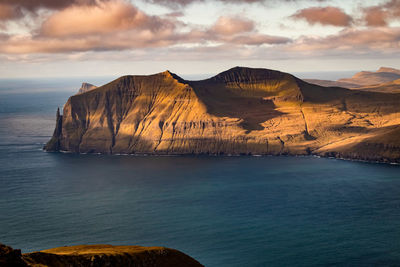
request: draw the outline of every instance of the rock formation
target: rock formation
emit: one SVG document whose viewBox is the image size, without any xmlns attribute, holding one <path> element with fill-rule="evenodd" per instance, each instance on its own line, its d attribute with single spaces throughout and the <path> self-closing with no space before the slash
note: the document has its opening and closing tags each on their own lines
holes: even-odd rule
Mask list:
<svg viewBox="0 0 400 267">
<path fill-rule="evenodd" d="M 309 83 L 318 85 L 326 87 L 342 87 L 344 88 L 355 89 L 363 86 L 360 85 L 355 83 L 346 82 L 342 82 L 329 80 L 311 79 L 305 79 L 304 81 L 308 82 Z"/>
<path fill-rule="evenodd" d="M 359 90 L 375 92 L 395 93 L 400 93 L 400 79 L 398 79 L 396 80 L 376 85 L 365 86 L 363 87 L 358 88 Z"/>
<path fill-rule="evenodd" d="M 336 81 L 327 80 L 309 79 L 304 80 L 310 83 L 327 87 L 341 87 L 360 90 L 382 92 L 400 92 L 400 87 L 398 84 L 390 85 L 392 83 L 396 80 L 400 80 L 400 70 L 386 67 L 382 67 L 375 72 L 363 71 L 356 73 L 353 77 L 340 79 Z"/>
<path fill-rule="evenodd" d="M 395 73 L 395 69 L 381 68 L 376 72 L 362 71 L 363 72 L 356 73 L 353 77 L 349 78 L 339 79 L 338 82 L 342 82 L 360 85 L 361 86 L 367 86 L 380 84 L 393 81 L 393 80 L 400 79 L 400 73 Z M 390 72 L 384 72 L 385 70 Z"/>
<path fill-rule="evenodd" d="M 393 73 L 400 75 L 400 70 L 394 68 L 386 67 L 380 67 L 380 69 L 376 72 L 380 72 Z"/>
<path fill-rule="evenodd" d="M 5 267 L 49 267 L 88 266 L 99 267 L 103 266 L 126 267 L 173 267 L 177 266 L 188 267 L 199 267 L 203 266 L 199 262 L 179 251 L 162 247 L 121 246 L 101 245 L 86 245 L 67 247 L 63 247 L 23 254 L 22 255 L 20 250 L 15 250 L 10 247 L 0 244 L 0 266 Z"/>
<path fill-rule="evenodd" d="M 89 83 L 84 83 L 86 82 L 82 83 L 81 88 L 79 89 L 77 94 L 81 94 L 97 88 L 98 87 Z"/>
<path fill-rule="evenodd" d="M 278 155 L 282 154 L 301 155 L 310 154 L 377 161 L 400 161 L 400 94 L 391 94 L 361 91 L 335 87 L 324 87 L 308 83 L 289 74 L 271 70 L 236 67 L 205 80 L 199 81 L 187 81 L 168 71 L 148 76 L 124 76 L 98 88 L 82 94 L 71 96 L 63 108 L 63 115 L 58 115 L 56 129 L 52 138 L 44 148 L 48 151 L 68 151 L 78 153 L 106 153 L 131 154 L 135 153 L 158 154 L 263 154 Z"/>
</svg>

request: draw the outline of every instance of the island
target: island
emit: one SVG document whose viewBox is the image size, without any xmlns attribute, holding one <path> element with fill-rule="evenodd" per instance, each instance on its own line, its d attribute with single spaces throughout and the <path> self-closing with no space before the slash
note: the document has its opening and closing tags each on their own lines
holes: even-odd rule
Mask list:
<svg viewBox="0 0 400 267">
<path fill-rule="evenodd" d="M 208 79 L 197 81 L 188 81 L 168 71 L 152 75 L 123 76 L 107 84 L 97 87 L 93 86 L 70 97 L 61 111 L 57 110 L 56 125 L 52 139 L 43 147 L 47 151 L 62 151 L 78 153 L 131 154 L 197 154 L 220 155 L 314 155 L 350 159 L 385 162 L 400 162 L 400 94 L 375 91 L 358 90 L 339 87 L 326 87 L 307 82 L 287 73 L 268 69 L 239 67 L 235 67 Z"/>
</svg>

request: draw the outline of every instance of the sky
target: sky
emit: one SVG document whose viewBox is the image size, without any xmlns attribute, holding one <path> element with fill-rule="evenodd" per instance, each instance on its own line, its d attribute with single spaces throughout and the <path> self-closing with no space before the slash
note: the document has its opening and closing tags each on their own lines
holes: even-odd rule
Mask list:
<svg viewBox="0 0 400 267">
<path fill-rule="evenodd" d="M 215 74 L 235 66 L 261 67 L 290 72 L 305 72 L 371 70 L 384 66 L 400 68 L 400 0 L 193 0 L 0 0 L 0 78 L 92 76 L 117 76 L 129 74 L 148 74 L 169 70 L 182 75 Z"/>
</svg>

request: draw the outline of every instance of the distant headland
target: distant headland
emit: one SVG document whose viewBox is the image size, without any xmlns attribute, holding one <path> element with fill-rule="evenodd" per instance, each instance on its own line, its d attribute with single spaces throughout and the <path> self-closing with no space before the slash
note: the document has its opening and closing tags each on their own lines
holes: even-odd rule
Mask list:
<svg viewBox="0 0 400 267">
<path fill-rule="evenodd" d="M 202 154 L 225 155 L 313 155 L 382 162 L 400 162 L 400 94 L 387 89 L 397 85 L 396 78 L 400 72 L 394 69 L 384 68 L 375 73 L 362 73 L 350 79 L 337 81 L 343 84 L 358 84 L 357 88 L 326 87 L 302 80 L 290 74 L 273 70 L 235 67 L 208 79 L 197 81 L 187 81 L 168 71 L 148 76 L 123 76 L 105 85 L 98 87 L 84 83 L 79 93 L 70 97 L 61 112 L 57 112 L 56 126 L 53 137 L 43 148 L 47 151 L 65 151 L 77 153 L 136 154 Z M 386 87 L 380 91 L 379 85 L 367 85 L 367 81 L 383 81 Z"/>
</svg>

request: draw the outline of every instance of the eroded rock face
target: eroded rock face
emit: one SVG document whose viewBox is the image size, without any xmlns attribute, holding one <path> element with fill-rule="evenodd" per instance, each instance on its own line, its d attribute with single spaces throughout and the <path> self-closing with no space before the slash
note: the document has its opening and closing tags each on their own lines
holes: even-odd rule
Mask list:
<svg viewBox="0 0 400 267">
<path fill-rule="evenodd" d="M 194 259 L 179 251 L 162 247 L 121 246 L 101 245 L 86 245 L 56 248 L 37 252 L 22 254 L 20 250 L 15 250 L 10 247 L 0 244 L 0 266 L 5 267 L 33 267 L 37 266 L 44 267 L 88 266 L 99 267 L 104 266 L 127 267 L 131 266 L 140 267 L 173 267 L 177 266 L 190 267 L 201 267 L 202 265 Z"/>
<path fill-rule="evenodd" d="M 298 155 L 313 154 L 370 160 L 399 161 L 400 157 L 398 152 L 400 145 L 398 133 L 400 122 L 400 95 L 323 87 L 305 82 L 289 74 L 265 69 L 253 69 L 236 67 L 209 79 L 201 81 L 187 81 L 167 71 L 162 73 L 146 76 L 124 76 L 101 87 L 79 95 L 72 96 L 64 106 L 63 115 L 59 115 L 54 136 L 44 148 L 49 151 L 57 151 L 62 150 L 79 153 L 118 153 L 127 154 L 134 153 L 175 154 L 198 153 L 221 154 L 289 154 Z M 376 147 L 372 155 L 367 147 Z"/>
</svg>

